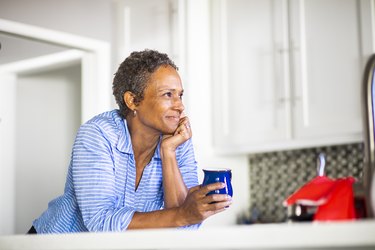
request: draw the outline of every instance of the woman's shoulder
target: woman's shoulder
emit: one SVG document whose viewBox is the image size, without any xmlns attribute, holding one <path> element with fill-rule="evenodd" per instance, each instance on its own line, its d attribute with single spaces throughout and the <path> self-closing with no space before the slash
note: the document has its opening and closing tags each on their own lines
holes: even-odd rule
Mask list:
<svg viewBox="0 0 375 250">
<path fill-rule="evenodd" d="M 81 126 L 80 131 L 91 130 L 96 130 L 99 132 L 112 135 L 117 134 L 124 129 L 124 122 L 119 113 L 117 109 L 115 109 L 110 111 L 104 112 L 95 116 L 86 122 Z"/>
<path fill-rule="evenodd" d="M 85 123 L 88 124 L 99 124 L 97 125 L 104 124 L 102 125 L 110 124 L 112 125 L 117 124 L 122 121 L 122 119 L 117 109 L 115 109 L 113 110 L 104 112 L 97 115 L 92 118 Z"/>
</svg>

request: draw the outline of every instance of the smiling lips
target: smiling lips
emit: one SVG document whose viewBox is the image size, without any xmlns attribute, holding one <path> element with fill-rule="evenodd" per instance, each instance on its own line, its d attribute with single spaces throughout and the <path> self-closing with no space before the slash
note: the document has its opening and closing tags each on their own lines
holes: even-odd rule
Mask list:
<svg viewBox="0 0 375 250">
<path fill-rule="evenodd" d="M 166 116 L 166 118 L 170 121 L 171 121 L 177 125 L 179 123 L 180 119 L 180 117 L 178 116 Z"/>
</svg>

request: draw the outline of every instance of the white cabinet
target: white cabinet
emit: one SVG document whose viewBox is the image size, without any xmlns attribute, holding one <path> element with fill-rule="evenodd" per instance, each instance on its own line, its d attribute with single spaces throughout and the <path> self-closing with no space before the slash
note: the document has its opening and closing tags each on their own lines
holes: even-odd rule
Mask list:
<svg viewBox="0 0 375 250">
<path fill-rule="evenodd" d="M 116 37 L 118 50 L 116 56 L 116 60 L 120 63 L 132 52 L 147 49 L 154 49 L 167 54 L 171 57 L 180 68 L 183 68 L 184 58 L 183 51 L 185 40 L 184 8 L 185 2 L 180 0 L 155 0 L 151 1 L 147 0 L 124 0 L 120 1 L 115 1 L 116 15 Z"/>
<path fill-rule="evenodd" d="M 213 102 L 214 115 L 213 134 L 215 148 L 220 152 L 231 153 L 245 153 L 356 142 L 362 140 L 361 84 L 365 61 L 373 51 L 372 17 L 374 8 L 371 0 L 305 0 L 275 1 L 269 0 L 222 0 L 212 2 L 212 22 Z"/>
</svg>

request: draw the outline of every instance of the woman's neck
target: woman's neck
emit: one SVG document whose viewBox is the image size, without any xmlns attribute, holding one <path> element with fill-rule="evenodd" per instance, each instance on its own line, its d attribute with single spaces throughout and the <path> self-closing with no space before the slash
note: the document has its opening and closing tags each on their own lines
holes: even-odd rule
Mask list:
<svg viewBox="0 0 375 250">
<path fill-rule="evenodd" d="M 140 125 L 137 121 L 137 120 L 132 117 L 131 118 L 127 118 L 127 122 L 129 131 L 130 133 L 132 145 L 135 157 L 137 159 L 138 157 L 151 159 L 152 155 L 153 155 L 158 144 L 160 138 L 160 134 L 155 132 L 146 131 L 146 129 Z"/>
<path fill-rule="evenodd" d="M 136 171 L 135 190 L 137 190 L 145 168 L 151 160 L 154 154 L 160 138 L 160 134 L 156 133 L 151 133 L 139 124 L 137 119 L 131 118 L 127 119 L 128 128 L 130 133 L 134 156 L 136 167 Z"/>
</svg>

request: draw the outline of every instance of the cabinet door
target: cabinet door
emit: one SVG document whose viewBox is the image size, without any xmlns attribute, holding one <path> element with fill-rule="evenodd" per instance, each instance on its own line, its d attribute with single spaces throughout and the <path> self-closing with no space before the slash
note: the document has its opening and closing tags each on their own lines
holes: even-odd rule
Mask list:
<svg viewBox="0 0 375 250">
<path fill-rule="evenodd" d="M 362 132 L 361 92 L 362 76 L 365 61 L 372 52 L 371 10 L 370 1 L 364 0 L 359 1 L 353 0 L 306 0 L 304 1 L 290 1 L 290 25 L 292 69 L 294 76 L 291 80 L 295 95 L 293 99 L 294 121 L 293 136 L 297 139 L 321 139 L 325 143 L 351 142 L 361 140 Z"/>
<path fill-rule="evenodd" d="M 289 90 L 285 87 L 288 80 L 288 43 L 285 31 L 287 24 L 283 9 L 286 5 L 284 1 L 234 0 L 228 1 L 223 0 L 219 1 L 212 1 L 212 12 L 213 16 L 212 25 L 213 30 L 212 37 L 213 86 L 214 122 L 214 143 L 217 149 L 222 149 L 226 152 L 234 151 L 239 152 L 262 148 L 268 144 L 288 139 L 290 124 L 290 107 L 287 102 Z"/>
</svg>

